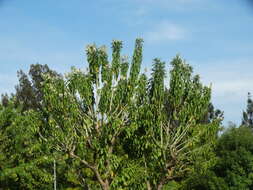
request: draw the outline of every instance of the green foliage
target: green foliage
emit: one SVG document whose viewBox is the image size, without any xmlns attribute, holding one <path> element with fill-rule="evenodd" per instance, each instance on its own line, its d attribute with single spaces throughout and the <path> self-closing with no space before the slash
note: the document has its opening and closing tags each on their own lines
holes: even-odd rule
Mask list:
<svg viewBox="0 0 253 190">
<path fill-rule="evenodd" d="M 181 188 L 181 189 L 188 190 L 229 190 L 229 189 L 223 178 L 219 177 L 217 177 L 215 173 L 212 171 L 208 170 L 206 173 L 202 174 L 196 172 L 185 180 Z"/>
<path fill-rule="evenodd" d="M 251 129 L 247 127 L 241 126 L 243 127 L 235 128 L 233 127 L 228 129 L 221 137 L 218 144 L 217 149 L 217 153 L 219 160 L 215 168 L 216 175 L 223 178 L 231 190 L 240 189 L 252 189 L 253 185 L 253 140 L 252 142 L 253 137 L 253 133 Z"/>
<path fill-rule="evenodd" d="M 158 59 L 154 59 L 151 76 L 141 73 L 143 39 L 136 39 L 133 56 L 130 65 L 127 58 L 121 55 L 122 42 L 116 40 L 112 42 L 112 59 L 110 63 L 105 46 L 88 45 L 86 50 L 88 67 L 85 72 L 74 67 L 64 77 L 51 70 L 45 65 L 32 65 L 28 75 L 21 71 L 18 73 L 19 83 L 16 88 L 16 94 L 10 97 L 3 95 L 0 110 L 0 151 L 5 154 L 0 154 L 0 187 L 12 189 L 53 189 L 53 161 L 56 160 L 57 170 L 57 185 L 59 189 L 90 189 L 94 190 L 153 189 L 199 189 L 200 187 L 214 189 L 222 182 L 221 177 L 214 176 L 215 172 L 210 170 L 218 162 L 214 150 L 218 136 L 217 135 L 223 115 L 211 106 L 211 89 L 201 83 L 198 75 L 194 76 L 192 68 L 177 55 L 172 61 L 168 85 L 164 84 L 167 73 L 165 69 L 165 62 Z M 198 177 L 202 179 L 195 184 L 193 179 Z M 213 179 L 206 185 L 206 178 Z"/>
<path fill-rule="evenodd" d="M 178 56 L 171 62 L 172 68 L 171 72 L 169 89 L 166 91 L 164 82 L 165 76 L 165 63 L 160 61 L 159 59 L 155 59 L 150 79 L 146 87 L 139 86 L 139 94 L 141 105 L 138 105 L 138 114 L 136 119 L 137 129 L 129 138 L 126 142 L 128 146 L 126 149 L 130 149 L 135 151 L 129 155 L 141 159 L 146 169 L 146 181 L 148 188 L 156 189 L 160 189 L 172 180 L 179 180 L 187 174 L 192 173 L 196 170 L 201 170 L 202 174 L 215 164 L 213 148 L 214 149 L 221 118 L 214 119 L 207 124 L 203 124 L 202 119 L 209 112 L 210 98 L 210 88 L 203 86 L 200 82 L 198 76 L 192 76 L 192 68 L 188 65 Z M 146 84 L 144 76 L 142 84 Z"/>
<path fill-rule="evenodd" d="M 16 106 L 22 106 L 22 110 L 25 111 L 25 110 L 34 109 L 34 110 L 38 109 L 42 111 L 43 103 L 43 99 L 42 84 L 44 80 L 42 76 L 46 74 L 52 76 L 60 76 L 59 74 L 52 70 L 46 65 L 35 64 L 31 64 L 29 72 L 29 75 L 25 74 L 22 70 L 18 71 L 19 84 L 16 87 L 15 101 L 14 101 Z"/>
<path fill-rule="evenodd" d="M 199 172 L 195 172 L 187 179 L 183 183 L 183 189 L 206 190 L 219 189 L 232 190 L 243 189 L 248 190 L 252 189 L 253 185 L 252 170 L 253 172 L 253 133 L 251 128 L 243 126 L 237 128 L 234 126 L 230 126 L 221 136 L 218 140 L 216 148 L 216 164 L 210 167 L 208 171 L 204 173 Z"/>
<path fill-rule="evenodd" d="M 66 153 L 74 160 L 80 161 L 84 168 L 88 168 L 96 179 L 103 189 L 116 188 L 118 183 L 127 184 L 124 180 L 128 179 L 125 172 L 129 173 L 132 167 L 136 165 L 126 165 L 127 159 L 127 155 L 121 147 L 120 140 L 121 134 L 126 133 L 127 134 L 132 131 L 132 122 L 131 118 L 135 101 L 137 81 L 140 69 L 141 59 L 142 40 L 137 39 L 129 77 L 127 75 L 128 63 L 121 58 L 120 51 L 122 44 L 120 41 L 113 41 L 112 45 L 113 51 L 111 64 L 109 64 L 108 57 L 104 47 L 99 48 L 93 45 L 87 47 L 87 59 L 89 66 L 87 74 L 74 68 L 64 79 L 57 77 L 45 76 L 44 91 L 46 106 L 46 112 L 49 116 L 49 124 L 55 149 L 65 154 Z M 122 165 L 128 168 L 121 168 Z"/>
<path fill-rule="evenodd" d="M 1 186 L 8 188 L 15 189 L 46 189 L 51 186 L 52 178 L 49 167 L 50 163 L 50 157 L 46 154 L 47 148 L 41 142 L 37 135 L 37 128 L 41 123 L 37 112 L 28 112 L 21 115 L 19 110 L 13 109 L 13 103 L 9 106 L 1 110 L 0 114 L 1 128 L 0 150 L 1 154 L 0 159 L 0 182 Z"/>
</svg>

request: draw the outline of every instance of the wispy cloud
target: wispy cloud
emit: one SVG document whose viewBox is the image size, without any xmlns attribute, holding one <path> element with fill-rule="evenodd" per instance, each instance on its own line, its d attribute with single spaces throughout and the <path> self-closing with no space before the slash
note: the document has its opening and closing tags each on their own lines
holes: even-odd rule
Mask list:
<svg viewBox="0 0 253 190">
<path fill-rule="evenodd" d="M 238 124 L 240 123 L 242 112 L 246 107 L 247 93 L 249 92 L 253 93 L 252 63 L 253 58 L 247 57 L 249 58 L 240 59 L 240 58 L 232 60 L 231 59 L 216 61 L 207 61 L 204 65 L 199 62 L 189 62 L 193 67 L 196 73 L 200 74 L 202 80 L 204 84 L 208 85 L 212 84 L 212 97 L 214 105 L 218 108 L 224 111 L 225 115 L 225 119 L 224 124 L 230 121 L 236 122 Z"/>
<path fill-rule="evenodd" d="M 240 121 L 242 116 L 242 111 L 246 109 L 246 105 L 247 97 L 248 92 L 253 92 L 253 85 L 252 87 L 253 82 L 252 78 L 241 78 L 243 79 L 236 78 L 233 80 L 228 80 L 224 78 L 224 80 L 220 81 L 214 81 L 212 84 L 213 103 L 214 103 L 216 107 L 224 111 L 225 121 L 224 119 L 224 123 L 225 125 L 228 121 L 232 121 L 240 125 Z"/>
<path fill-rule="evenodd" d="M 253 90 L 253 81 L 251 72 L 252 68 L 250 58 L 246 59 L 242 59 L 221 61 L 210 61 L 203 64 L 193 64 L 197 71 L 202 77 L 203 81 L 207 84 L 212 84 L 213 94 L 216 97 L 221 97 L 226 98 L 233 99 L 247 95 L 247 91 L 248 92 Z M 232 97 L 228 97 L 228 95 Z"/>
<path fill-rule="evenodd" d="M 164 42 L 176 40 L 180 40 L 185 38 L 186 34 L 186 33 L 185 29 L 178 25 L 172 23 L 166 22 L 161 22 L 161 23 L 153 27 L 154 29 L 145 33 L 144 35 L 147 41 L 147 42 L 154 43 Z"/>
<path fill-rule="evenodd" d="M 247 92 L 252 90 L 253 79 L 249 79 L 249 78 L 247 79 L 239 79 L 231 80 L 217 81 L 213 82 L 212 86 L 216 96 L 220 97 L 224 97 L 229 98 L 228 95 L 231 95 L 231 98 L 234 98 L 240 96 L 244 96 L 248 93 Z"/>
</svg>

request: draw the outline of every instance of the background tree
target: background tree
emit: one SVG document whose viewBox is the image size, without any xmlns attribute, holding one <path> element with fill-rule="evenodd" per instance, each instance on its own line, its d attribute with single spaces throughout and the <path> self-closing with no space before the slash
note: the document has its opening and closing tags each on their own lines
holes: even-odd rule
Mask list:
<svg viewBox="0 0 253 190">
<path fill-rule="evenodd" d="M 41 143 L 36 130 L 41 123 L 37 116 L 40 113 L 32 112 L 21 114 L 21 109 L 15 109 L 13 102 L 9 102 L 8 106 L 1 109 L 0 112 L 0 150 L 1 154 L 0 159 L 0 186 L 6 189 L 47 189 L 52 187 L 52 174 L 50 173 L 52 169 L 50 166 L 50 160 L 49 153 L 45 145 Z"/>
<path fill-rule="evenodd" d="M 25 74 L 22 70 L 18 71 L 19 84 L 16 86 L 16 90 L 15 97 L 16 97 L 15 104 L 18 106 L 22 106 L 23 111 L 31 109 L 35 110 L 37 109 L 41 111 L 43 106 L 43 97 L 42 86 L 41 86 L 44 80 L 42 75 L 49 75 L 53 77 L 60 77 L 60 75 L 54 71 L 50 69 L 47 65 L 36 64 L 32 64 L 29 71 L 29 75 Z"/>
<path fill-rule="evenodd" d="M 56 160 L 57 170 L 57 184 L 59 189 L 146 189 L 163 189 L 191 187 L 199 187 L 204 183 L 194 184 L 189 176 L 203 177 L 212 176 L 211 185 L 217 186 L 221 177 L 214 177 L 215 171 L 210 169 L 217 161 L 214 149 L 222 115 L 211 106 L 211 89 L 201 84 L 198 76 L 194 76 L 192 68 L 178 56 L 172 60 L 168 86 L 164 82 L 166 77 L 165 62 L 155 58 L 150 78 L 145 74 L 140 74 L 142 58 L 142 40 L 137 38 L 131 65 L 125 57 L 121 56 L 122 41 L 112 41 L 112 59 L 110 63 L 105 47 L 88 46 L 86 51 L 88 67 L 86 72 L 74 68 L 63 77 L 45 66 L 36 64 L 32 65 L 28 76 L 20 70 L 19 75 L 19 83 L 16 94 L 10 97 L 3 96 L 0 117 L 0 151 L 6 154 L 0 156 L 0 182 L 3 187 L 26 189 L 52 189 L 53 181 L 53 160 Z"/>
<path fill-rule="evenodd" d="M 253 126 L 253 102 L 251 98 L 251 94 L 249 93 L 248 92 L 247 107 L 246 111 L 243 111 L 242 125 L 244 125 L 252 128 Z"/>
<path fill-rule="evenodd" d="M 42 77 L 45 73 L 49 73 L 49 75 L 61 78 L 59 75 L 52 71 L 46 66 L 37 64 L 35 65 L 31 65 L 30 71 L 33 78 L 32 80 L 24 72 L 20 72 L 22 76 L 18 86 L 17 93 L 10 96 L 6 94 L 2 95 L 2 100 L 0 106 L 0 183 L 0 187 L 7 189 L 51 189 L 53 186 L 53 160 L 58 157 L 54 150 L 46 142 L 51 131 L 48 128 L 48 117 L 45 113 L 43 106 L 45 102 L 42 93 L 42 86 L 38 86 L 44 83 Z M 86 185 L 82 177 L 79 177 L 78 166 L 69 160 L 65 157 L 57 160 L 57 176 L 58 188 L 62 188 L 73 187 L 71 188 L 84 187 Z"/>
<path fill-rule="evenodd" d="M 6 94 L 2 94 L 1 97 L 1 104 L 3 107 L 7 107 L 9 103 L 10 99 L 11 98 L 7 95 L 9 94 L 4 93 Z"/>
<path fill-rule="evenodd" d="M 218 162 L 214 170 L 217 176 L 224 179 L 226 183 L 230 190 L 243 189 L 248 190 L 253 188 L 253 143 L 252 138 L 253 140 L 253 134 L 250 128 L 243 126 L 238 128 L 231 127 L 223 134 L 219 140 L 217 148 L 217 154 L 219 158 Z"/>
</svg>

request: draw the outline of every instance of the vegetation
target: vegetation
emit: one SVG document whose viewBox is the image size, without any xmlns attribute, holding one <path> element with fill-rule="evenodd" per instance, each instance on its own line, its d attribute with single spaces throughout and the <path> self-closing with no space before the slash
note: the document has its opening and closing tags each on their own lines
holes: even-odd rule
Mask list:
<svg viewBox="0 0 253 190">
<path fill-rule="evenodd" d="M 4 94 L 0 106 L 0 189 L 53 189 L 55 181 L 58 189 L 116 190 L 131 189 L 164 190 L 169 189 L 212 190 L 219 189 L 224 190 L 253 189 L 253 141 L 252 122 L 253 104 L 249 94 L 247 110 L 243 114 L 242 126 L 236 127 L 232 125 L 219 135 L 222 128 L 223 113 L 212 106 L 211 99 L 211 88 L 202 84 L 198 75 L 194 75 L 193 68 L 189 65 L 178 55 L 170 63 L 171 68 L 168 73 L 165 68 L 165 63 L 159 59 L 154 59 L 150 75 L 141 72 L 143 39 L 137 39 L 131 61 L 121 55 L 122 41 L 113 41 L 111 61 L 104 46 L 98 47 L 92 44 L 86 48 L 88 68 L 84 71 L 73 67 L 69 73 L 62 75 L 52 70 L 46 65 L 35 64 L 31 66 L 28 76 L 22 70 L 18 72 L 19 83 L 16 87 L 16 92 L 10 95 Z M 54 161 L 56 165 L 56 179 L 54 175 Z M 165 81 L 167 76 L 169 80 L 167 85 Z"/>
</svg>

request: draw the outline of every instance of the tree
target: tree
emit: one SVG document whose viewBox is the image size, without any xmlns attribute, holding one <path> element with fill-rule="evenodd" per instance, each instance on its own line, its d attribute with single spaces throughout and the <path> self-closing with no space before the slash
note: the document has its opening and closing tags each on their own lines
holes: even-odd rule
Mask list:
<svg viewBox="0 0 253 190">
<path fill-rule="evenodd" d="M 105 46 L 89 45 L 86 50 L 88 67 L 86 72 L 73 67 L 64 77 L 50 70 L 47 66 L 38 65 L 32 65 L 28 76 L 23 71 L 19 72 L 19 83 L 16 94 L 1 106 L 0 121 L 0 151 L 8 153 L 0 158 L 1 170 L 0 181 L 5 188 L 12 184 L 11 188 L 30 189 L 42 188 L 47 189 L 51 188 L 53 183 L 52 172 L 53 160 L 57 161 L 58 188 L 72 188 L 113 190 L 114 189 L 167 189 L 184 181 L 186 175 L 192 175 L 197 172 L 206 175 L 210 175 L 207 171 L 215 162 L 214 148 L 221 119 L 220 114 L 215 112 L 210 102 L 211 94 L 211 89 L 201 84 L 199 77 L 193 75 L 192 68 L 177 55 L 172 61 L 169 82 L 169 86 L 165 84 L 166 73 L 165 68 L 165 63 L 159 59 L 154 59 L 151 76 L 141 74 L 142 50 L 143 40 L 137 38 L 131 64 L 121 54 L 122 42 L 116 40 L 112 42 L 112 59 L 110 63 Z M 10 136 L 16 136 L 12 140 Z"/>
<path fill-rule="evenodd" d="M 9 94 L 2 94 L 1 97 L 1 103 L 3 107 L 7 107 L 9 103 L 10 99 L 8 95 Z"/>
<path fill-rule="evenodd" d="M 110 65 L 105 47 L 97 48 L 94 44 L 87 47 L 88 72 L 84 73 L 79 70 L 73 68 L 71 73 L 63 80 L 51 76 L 47 76 L 43 92 L 45 96 L 47 112 L 49 115 L 49 124 L 53 131 L 52 132 L 56 149 L 64 153 L 68 153 L 69 157 L 81 163 L 83 167 L 88 169 L 91 174 L 90 179 L 90 184 L 92 189 L 97 189 L 99 184 L 102 189 L 118 189 L 122 186 L 128 185 L 123 176 L 130 172 L 123 166 L 134 167 L 135 164 L 127 163 L 127 153 L 122 150 L 120 143 L 120 137 L 123 132 L 127 134 L 134 130 L 135 126 L 132 121 L 136 107 L 135 106 L 135 97 L 137 92 L 139 75 L 142 58 L 142 40 L 137 38 L 134 53 L 130 70 L 127 60 L 121 58 L 120 52 L 122 47 L 122 41 L 113 41 L 112 46 L 112 61 Z"/>
<path fill-rule="evenodd" d="M 216 151 L 219 158 L 217 163 L 214 169 L 217 177 L 223 178 L 227 185 L 229 190 L 243 189 L 248 190 L 253 188 L 253 143 L 252 138 L 253 140 L 253 134 L 251 129 L 246 126 L 242 126 L 238 128 L 234 127 L 228 128 L 222 135 L 218 141 L 218 145 Z"/>
<path fill-rule="evenodd" d="M 99 185 L 103 189 L 135 188 L 138 180 L 138 188 L 161 189 L 171 181 L 179 179 L 196 166 L 195 162 L 202 162 L 204 170 L 214 163 L 208 159 L 213 157 L 213 149 L 219 128 L 220 118 L 212 119 L 206 125 L 202 122 L 209 109 L 211 89 L 201 84 L 198 76 L 192 76 L 192 68 L 178 56 L 171 62 L 170 83 L 168 91 L 165 90 L 164 80 L 166 75 L 164 62 L 155 58 L 150 80 L 145 74 L 139 75 L 142 58 L 142 40 L 137 38 L 131 68 L 128 70 L 128 62 L 120 56 L 122 41 L 112 41 L 112 60 L 111 65 L 104 47 L 97 48 L 95 45 L 87 46 L 88 72 L 83 72 L 74 68 L 64 80 L 56 77 L 46 76 L 43 91 L 47 113 L 49 117 L 49 123 L 56 149 L 63 153 L 67 153 L 71 159 L 80 162 L 87 170 L 85 175 L 91 188 L 96 189 Z M 131 148 L 135 152 L 130 152 Z"/>
<path fill-rule="evenodd" d="M 146 185 L 147 189 L 162 189 L 170 182 L 174 180 L 181 180 L 185 174 L 197 168 L 202 170 L 202 173 L 215 163 L 210 159 L 215 156 L 213 150 L 217 136 L 218 129 L 222 118 L 218 118 L 211 120 L 207 123 L 203 123 L 204 116 L 207 115 L 210 102 L 210 95 L 211 89 L 202 85 L 199 80 L 199 76 L 192 76 L 192 68 L 187 64 L 178 56 L 171 61 L 172 69 L 170 72 L 170 80 L 169 89 L 165 89 L 164 79 L 166 75 L 165 70 L 165 63 L 160 61 L 159 59 L 155 59 L 149 84 L 148 91 L 143 87 L 141 99 L 138 112 L 137 123 L 138 128 L 128 141 L 131 145 L 129 149 L 135 149 L 133 157 L 137 157 L 143 160 L 145 168 L 146 180 Z"/>
<path fill-rule="evenodd" d="M 17 88 L 17 93 L 10 96 L 6 94 L 2 95 L 2 102 L 0 105 L 0 186 L 6 189 L 51 189 L 53 186 L 53 160 L 59 157 L 50 144 L 50 142 L 46 142 L 51 131 L 48 128 L 48 117 L 45 113 L 43 106 L 45 102 L 42 92 L 43 75 L 46 73 L 52 76 L 60 78 L 60 75 L 54 73 L 45 65 L 35 64 L 37 65 L 31 65 L 30 72 L 31 80 L 27 75 L 20 71 L 20 82 Z M 57 176 L 58 188 L 70 188 L 85 187 L 85 183 L 79 175 L 78 166 L 65 156 L 57 160 Z"/>
<path fill-rule="evenodd" d="M 252 128 L 253 126 L 253 102 L 251 98 L 251 94 L 249 92 L 248 94 L 247 107 L 246 111 L 243 111 L 242 125 L 244 125 Z"/>
<path fill-rule="evenodd" d="M 229 190 L 228 184 L 225 182 L 224 178 L 218 177 L 214 171 L 213 172 L 213 168 L 210 168 L 207 172 L 203 173 L 201 173 L 195 172 L 184 180 L 183 184 L 181 189 L 188 190 Z"/>
<path fill-rule="evenodd" d="M 50 172 L 51 169 L 50 164 L 50 159 L 48 150 L 38 137 L 38 132 L 37 134 L 38 126 L 42 123 L 38 113 L 32 111 L 21 114 L 21 109 L 15 109 L 14 105 L 12 100 L 7 107 L 3 107 L 0 111 L 0 150 L 1 154 L 0 159 L 0 186 L 6 189 L 36 189 L 40 188 L 47 189 L 51 187 L 52 181 L 52 176 Z"/>
<path fill-rule="evenodd" d="M 25 74 L 22 70 L 18 71 L 19 84 L 16 86 L 16 90 L 15 97 L 16 98 L 15 102 L 16 106 L 22 106 L 22 110 L 25 111 L 30 109 L 43 111 L 42 110 L 43 105 L 43 97 L 42 86 L 41 86 L 44 80 L 42 75 L 49 75 L 53 77 L 60 77 L 60 75 L 54 71 L 50 69 L 47 65 L 36 64 L 32 64 L 29 71 L 29 75 Z"/>
</svg>

